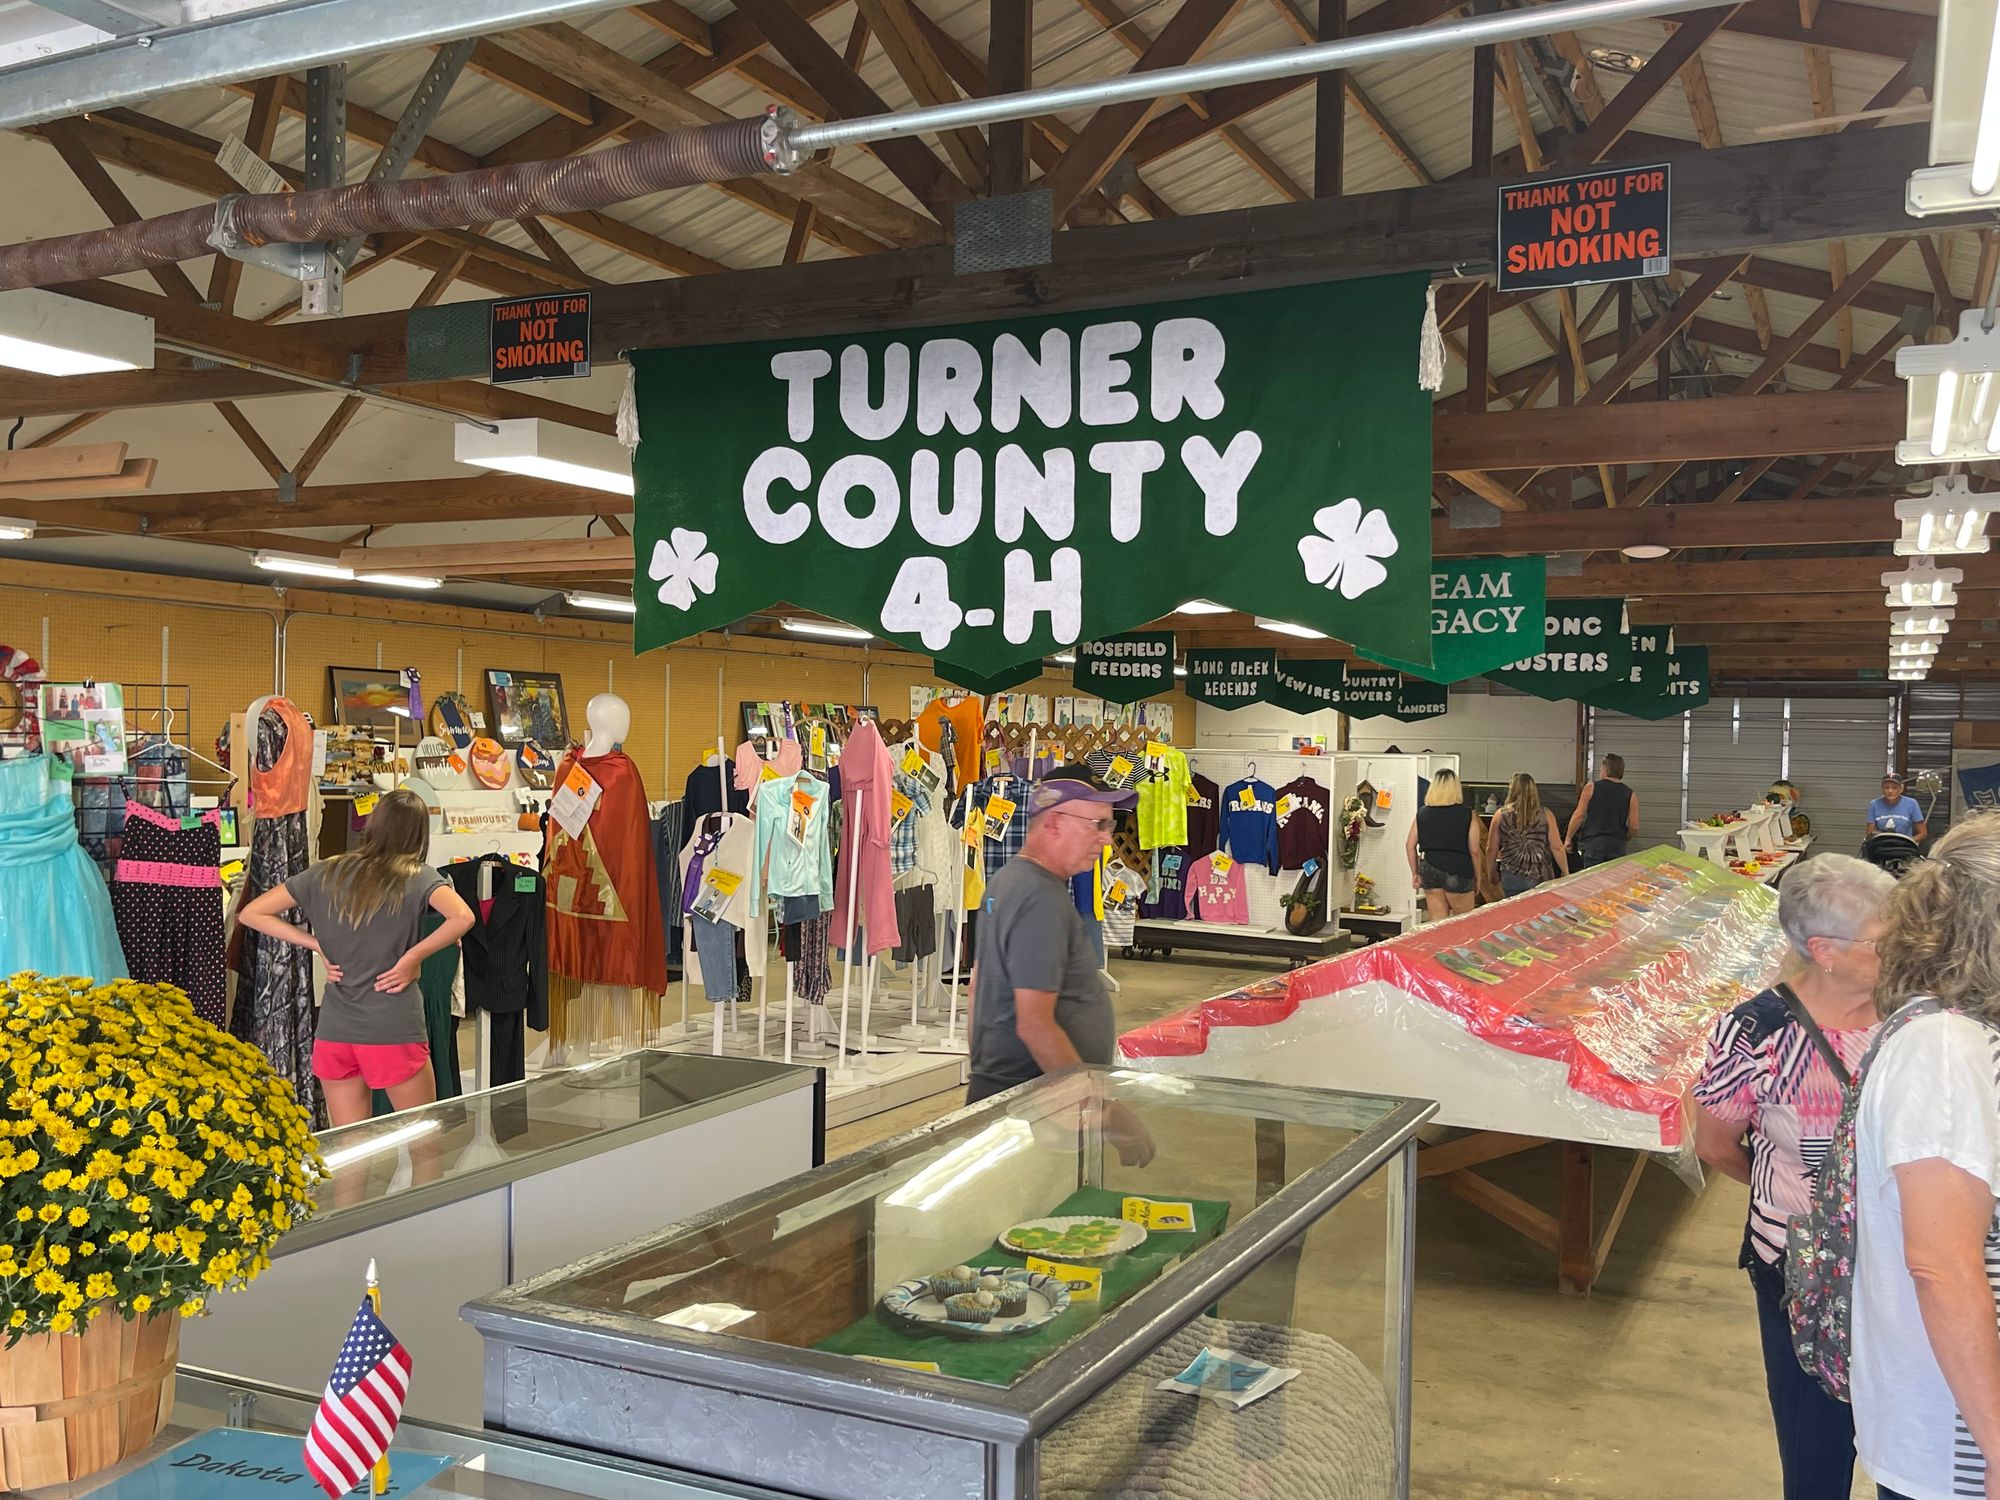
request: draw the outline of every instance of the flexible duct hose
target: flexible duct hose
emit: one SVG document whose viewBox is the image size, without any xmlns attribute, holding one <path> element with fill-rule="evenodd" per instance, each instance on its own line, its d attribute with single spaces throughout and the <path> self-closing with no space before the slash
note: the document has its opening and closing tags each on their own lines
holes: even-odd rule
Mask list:
<svg viewBox="0 0 2000 1500">
<path fill-rule="evenodd" d="M 0 290 L 84 281 L 209 255 L 222 245 L 333 242 L 384 232 L 438 230 L 549 213 L 599 208 L 656 192 L 788 169 L 781 125 L 774 111 L 765 116 L 667 132 L 591 154 L 435 176 L 295 192 L 227 197 L 216 204 L 91 232 L 0 247 Z"/>
</svg>

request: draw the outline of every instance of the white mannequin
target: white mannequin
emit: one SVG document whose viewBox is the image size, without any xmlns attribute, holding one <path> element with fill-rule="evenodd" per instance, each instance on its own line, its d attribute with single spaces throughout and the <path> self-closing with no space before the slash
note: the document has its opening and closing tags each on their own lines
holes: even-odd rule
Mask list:
<svg viewBox="0 0 2000 1500">
<path fill-rule="evenodd" d="M 629 737 L 632 715 L 629 704 L 615 694 L 605 693 L 594 696 L 587 706 L 586 714 L 589 731 L 581 758 L 599 757 L 615 749 Z"/>
</svg>

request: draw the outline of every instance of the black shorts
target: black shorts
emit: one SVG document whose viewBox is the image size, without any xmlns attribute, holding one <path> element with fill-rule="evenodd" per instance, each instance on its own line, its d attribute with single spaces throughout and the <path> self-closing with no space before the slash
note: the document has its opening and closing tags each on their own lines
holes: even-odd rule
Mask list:
<svg viewBox="0 0 2000 1500">
<path fill-rule="evenodd" d="M 1474 877 L 1469 874 L 1461 875 L 1442 870 L 1427 860 L 1419 857 L 1419 876 L 1422 887 L 1426 891 L 1439 890 L 1452 894 L 1471 894 L 1475 888 Z"/>
</svg>

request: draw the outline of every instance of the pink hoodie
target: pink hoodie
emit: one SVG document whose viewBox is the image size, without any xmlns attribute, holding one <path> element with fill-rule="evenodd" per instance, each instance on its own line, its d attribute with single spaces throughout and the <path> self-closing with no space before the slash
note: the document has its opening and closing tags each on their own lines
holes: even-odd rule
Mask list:
<svg viewBox="0 0 2000 1500">
<path fill-rule="evenodd" d="M 899 945 L 901 938 L 896 918 L 889 844 L 894 763 L 873 721 L 864 719 L 848 738 L 839 764 L 845 824 L 835 874 L 835 894 L 831 931 L 834 943 L 841 943 L 847 931 L 847 902 L 853 876 L 849 862 L 858 857 L 859 918 L 865 934 L 865 952 L 873 954 Z M 857 794 L 865 791 L 857 815 Z"/>
</svg>

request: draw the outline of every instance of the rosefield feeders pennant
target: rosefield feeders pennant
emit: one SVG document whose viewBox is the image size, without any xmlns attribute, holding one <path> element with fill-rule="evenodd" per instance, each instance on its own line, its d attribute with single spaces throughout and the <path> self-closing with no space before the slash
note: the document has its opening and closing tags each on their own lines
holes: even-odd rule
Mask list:
<svg viewBox="0 0 2000 1500">
<path fill-rule="evenodd" d="M 370 1262 L 367 1290 L 326 1386 L 304 1444 L 306 1467 L 327 1496 L 339 1500 L 373 1473 L 373 1494 L 385 1493 L 389 1476 L 387 1455 L 408 1393 L 412 1366 L 410 1355 L 381 1320 L 374 1262 Z"/>
</svg>

